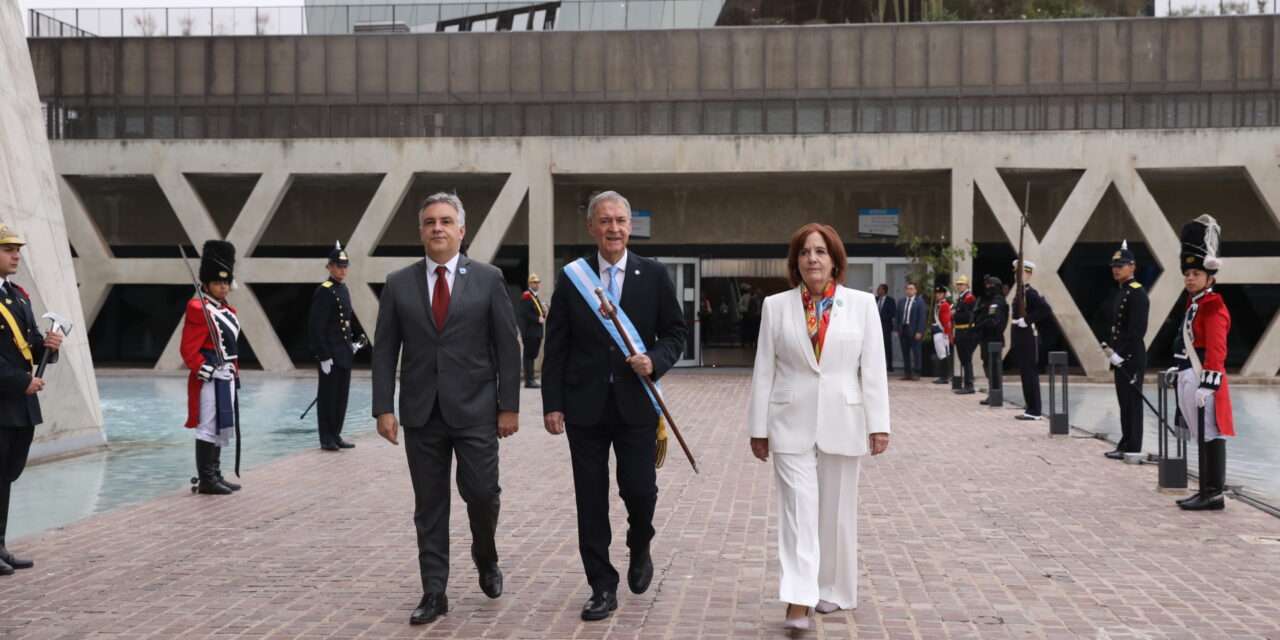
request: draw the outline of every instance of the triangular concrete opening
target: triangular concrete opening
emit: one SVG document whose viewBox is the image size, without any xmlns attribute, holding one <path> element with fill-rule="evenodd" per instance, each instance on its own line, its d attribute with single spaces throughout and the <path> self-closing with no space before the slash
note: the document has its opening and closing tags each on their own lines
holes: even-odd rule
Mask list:
<svg viewBox="0 0 1280 640">
<path fill-rule="evenodd" d="M 294 177 L 253 253 L 253 257 L 293 257 L 322 258 L 327 256 L 336 239 L 346 245 L 382 181 L 383 174 L 307 174 Z"/>
<path fill-rule="evenodd" d="M 480 174 L 416 173 L 405 196 L 380 237 L 375 242 L 373 256 L 410 256 L 417 257 L 423 255 L 423 249 L 418 230 L 418 213 L 423 202 L 429 195 L 440 192 L 456 194 L 462 202 L 466 213 L 466 234 L 463 241 L 463 251 L 469 245 L 483 224 L 488 212 L 496 200 L 508 178 L 508 174 Z M 522 209 L 527 208 L 527 204 L 522 203 Z M 527 237 L 526 232 L 519 237 Z"/>
<path fill-rule="evenodd" d="M 997 168 L 998 173 L 1022 213 L 1027 213 L 1029 187 L 1029 199 L 1030 211 L 1028 227 L 1038 238 L 1044 238 L 1052 224 L 1084 173 L 1083 169 L 1031 169 Z"/>
<path fill-rule="evenodd" d="M 222 174 L 186 173 L 185 177 L 204 205 L 214 222 L 221 236 L 226 237 L 260 178 L 260 174 Z"/>
</svg>

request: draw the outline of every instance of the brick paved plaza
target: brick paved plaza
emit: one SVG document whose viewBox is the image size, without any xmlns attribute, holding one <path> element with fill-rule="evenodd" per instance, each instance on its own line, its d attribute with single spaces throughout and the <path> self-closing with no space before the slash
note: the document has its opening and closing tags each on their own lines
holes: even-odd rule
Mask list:
<svg viewBox="0 0 1280 640">
<path fill-rule="evenodd" d="M 406 624 L 420 594 L 411 517 L 412 497 L 403 451 L 371 436 L 340 455 L 311 449 L 246 473 L 243 493 L 225 498 L 191 496 L 177 477 L 172 495 L 84 520 L 63 529 L 12 541 L 10 547 L 36 558 L 37 568 L 0 580 L 0 638 L 693 638 L 780 638 L 772 468 L 750 458 L 744 431 L 748 373 L 674 373 L 665 384 L 670 403 L 699 458 L 703 474 L 695 476 L 674 446 L 660 480 L 654 584 L 642 597 L 622 592 L 618 614 L 604 623 L 582 623 L 577 612 L 588 593 L 578 558 L 567 441 L 542 431 L 536 393 L 525 390 L 522 432 L 502 444 L 503 510 L 499 542 L 507 593 L 494 602 L 481 595 L 466 552 L 469 538 L 462 502 L 454 497 L 450 615 L 427 628 Z M 858 610 L 822 617 L 811 638 L 1280 638 L 1280 544 L 1257 544 L 1256 536 L 1280 538 L 1280 520 L 1231 500 L 1225 513 L 1184 514 L 1155 489 L 1155 469 L 1103 460 L 1107 444 L 1090 439 L 1046 437 L 1047 423 L 1017 423 L 1011 409 L 989 409 L 932 384 L 893 382 L 893 435 L 890 451 L 863 468 L 861 508 L 861 582 Z M 615 501 L 615 563 L 625 571 L 624 513 Z"/>
</svg>

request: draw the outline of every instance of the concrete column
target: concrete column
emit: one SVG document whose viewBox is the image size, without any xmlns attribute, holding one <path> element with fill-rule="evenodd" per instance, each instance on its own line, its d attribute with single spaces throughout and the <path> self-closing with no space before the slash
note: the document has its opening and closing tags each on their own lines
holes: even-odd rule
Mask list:
<svg viewBox="0 0 1280 640">
<path fill-rule="evenodd" d="M 549 149 L 542 141 L 532 141 L 523 148 L 524 171 L 528 182 L 528 234 L 529 268 L 531 272 L 539 274 L 542 279 L 541 292 L 542 299 L 549 302 L 554 292 L 556 275 L 554 268 L 554 229 L 555 223 L 554 200 L 554 188 Z"/>
<path fill-rule="evenodd" d="M 22 249 L 21 267 L 13 280 L 31 294 L 33 310 L 43 331 L 49 323 L 39 317 L 50 310 L 70 320 L 74 326 L 63 343 L 59 363 L 49 366 L 44 375 L 47 385 L 40 398 L 44 422 L 37 428 L 30 458 L 35 459 L 106 445 L 101 408 L 87 337 L 88 332 L 75 277 L 66 224 L 59 201 L 59 181 L 53 166 L 19 7 L 15 2 L 0 3 L 0 73 L 6 80 L 5 90 L 0 92 L 0 221 L 16 230 L 28 244 Z M 87 241 L 85 250 L 91 253 L 101 248 Z"/>
<path fill-rule="evenodd" d="M 974 224 L 974 186 L 973 177 L 965 167 L 953 167 L 951 171 L 951 191 L 950 246 L 958 252 L 972 245 Z M 964 253 L 957 263 L 957 275 L 962 274 L 974 279 L 972 254 Z M 980 291 L 981 287 L 976 283 L 970 282 L 974 291 Z"/>
</svg>

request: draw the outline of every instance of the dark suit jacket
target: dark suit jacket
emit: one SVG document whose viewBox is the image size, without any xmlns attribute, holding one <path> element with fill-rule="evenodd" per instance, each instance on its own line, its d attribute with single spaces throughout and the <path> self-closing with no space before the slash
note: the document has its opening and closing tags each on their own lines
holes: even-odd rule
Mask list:
<svg viewBox="0 0 1280 640">
<path fill-rule="evenodd" d="M 318 363 L 333 358 L 335 366 L 351 369 L 353 362 L 353 353 L 350 346 L 359 335 L 353 313 L 350 292 L 345 284 L 335 282 L 330 279 L 316 288 L 310 305 L 308 323 L 308 347 Z"/>
<path fill-rule="evenodd" d="M 456 427 L 488 426 L 497 424 L 497 411 L 518 411 L 521 357 L 513 308 L 500 269 L 463 257 L 459 259 L 444 330 L 438 330 L 430 312 L 425 259 L 390 274 L 381 294 L 372 361 L 372 412 L 374 416 L 395 411 L 396 364 L 399 360 L 402 386 L 399 398 L 399 420 L 405 427 L 425 427 L 437 402 L 445 422 Z"/>
<path fill-rule="evenodd" d="M 9 325 L 0 318 L 0 428 L 32 428 L 43 422 L 38 396 L 24 394 L 35 372 L 15 344 Z M 39 363 L 44 351 L 42 334 L 38 327 L 29 297 L 15 288 L 14 295 L 1 297 L 0 303 L 6 306 L 17 322 L 31 350 L 35 364 Z M 56 361 L 57 352 L 51 354 L 51 362 Z"/>
<path fill-rule="evenodd" d="M 631 426 L 656 425 L 657 415 L 640 381 L 602 325 L 596 305 L 589 306 L 561 269 L 547 319 L 544 352 L 542 390 L 544 412 L 564 412 L 566 423 L 573 425 L 596 425 L 603 416 L 612 373 L 615 398 L 624 420 Z M 653 362 L 655 381 L 667 372 L 678 360 L 685 347 L 687 330 L 672 281 L 662 263 L 629 252 L 620 303 L 648 348 L 647 354 Z M 594 253 L 588 258 L 592 271 L 598 274 L 598 258 Z"/>
<path fill-rule="evenodd" d="M 902 335 L 904 325 L 909 324 L 909 329 L 906 333 L 913 338 L 915 334 L 925 334 L 926 325 L 925 320 L 925 312 L 928 302 L 922 297 L 917 295 L 911 305 L 911 317 L 904 319 L 902 315 L 906 312 L 907 301 L 905 297 L 897 303 L 897 309 L 894 328 Z"/>
<path fill-rule="evenodd" d="M 879 306 L 879 311 L 882 331 L 886 333 L 893 331 L 893 325 L 897 316 L 895 299 L 891 296 L 887 295 L 883 297 L 883 305 L 880 304 L 880 299 L 876 299 Z"/>
</svg>

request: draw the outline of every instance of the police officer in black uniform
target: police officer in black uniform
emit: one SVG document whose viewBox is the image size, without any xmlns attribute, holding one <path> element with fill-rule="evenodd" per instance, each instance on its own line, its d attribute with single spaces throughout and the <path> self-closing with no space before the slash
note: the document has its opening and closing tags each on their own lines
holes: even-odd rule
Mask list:
<svg viewBox="0 0 1280 640">
<path fill-rule="evenodd" d="M 319 285 L 313 295 L 309 315 L 308 329 L 309 347 L 318 364 L 317 413 L 318 431 L 321 449 L 332 451 L 353 448 L 354 444 L 342 439 L 341 434 L 346 413 L 354 354 L 367 340 L 363 333 L 358 331 L 352 309 L 350 293 L 344 282 L 349 265 L 348 255 L 338 242 L 329 254 L 327 268 L 331 276 Z"/>
<path fill-rule="evenodd" d="M 525 388 L 541 388 L 536 380 L 535 363 L 539 353 L 544 334 L 544 326 L 547 310 L 538 295 L 540 284 L 540 277 L 536 273 L 528 275 L 528 288 L 522 295 L 520 303 L 517 308 L 517 314 L 523 347 L 523 356 Z"/>
<path fill-rule="evenodd" d="M 1121 247 L 1111 256 L 1110 265 L 1113 278 L 1117 285 L 1107 303 L 1108 330 L 1102 346 L 1114 370 L 1114 384 L 1119 406 L 1122 436 L 1115 449 L 1104 454 L 1109 459 L 1123 459 L 1125 453 L 1138 453 L 1142 451 L 1143 433 L 1143 403 L 1142 396 L 1143 376 L 1146 366 L 1146 353 L 1145 336 L 1148 324 L 1149 300 L 1143 286 L 1134 279 L 1136 264 L 1134 254 L 1127 248 L 1127 241 L 1123 241 Z"/>
<path fill-rule="evenodd" d="M 979 353 L 983 364 L 984 374 L 988 380 L 988 392 L 992 386 L 993 363 L 989 361 L 989 343 L 1004 344 L 1004 331 L 1008 324 L 1009 312 L 1008 304 L 1004 297 L 1002 283 L 998 277 L 988 276 L 984 279 L 983 297 L 978 306 L 975 317 L 975 325 L 979 339 Z M 989 397 L 980 400 L 980 404 L 988 404 Z"/>
<path fill-rule="evenodd" d="M 964 395 L 975 394 L 972 356 L 979 343 L 979 336 L 975 323 L 978 301 L 974 294 L 970 289 L 968 276 L 962 275 L 955 280 L 956 294 L 952 312 L 953 329 L 955 334 L 956 354 L 961 370 L 962 385 L 953 392 Z"/>
<path fill-rule="evenodd" d="M 21 261 L 20 248 L 26 243 L 11 229 L 0 223 L 0 304 L 4 305 L 0 318 L 0 576 L 12 575 L 16 569 L 26 569 L 34 567 L 32 560 L 15 557 L 5 546 L 11 487 L 23 472 L 36 426 L 42 422 L 42 413 L 37 395 L 44 387 L 44 381 L 33 374 L 46 350 L 52 350 L 49 361 L 54 362 L 62 340 L 61 333 L 51 332 L 41 339 L 29 296 L 11 280 Z"/>
<path fill-rule="evenodd" d="M 1016 291 L 1011 312 L 1012 322 L 1011 339 L 1015 362 L 1019 369 L 1025 405 L 1025 412 L 1015 417 L 1020 420 L 1042 420 L 1042 410 L 1038 366 L 1038 355 L 1039 349 L 1037 325 L 1052 316 L 1052 311 L 1047 301 L 1029 283 L 1035 267 L 1033 262 L 1023 259 L 1023 282 L 1022 291 Z M 1023 303 L 1019 296 L 1025 296 L 1025 317 L 1022 316 Z M 1013 268 L 1017 269 L 1019 261 L 1015 259 Z"/>
</svg>

